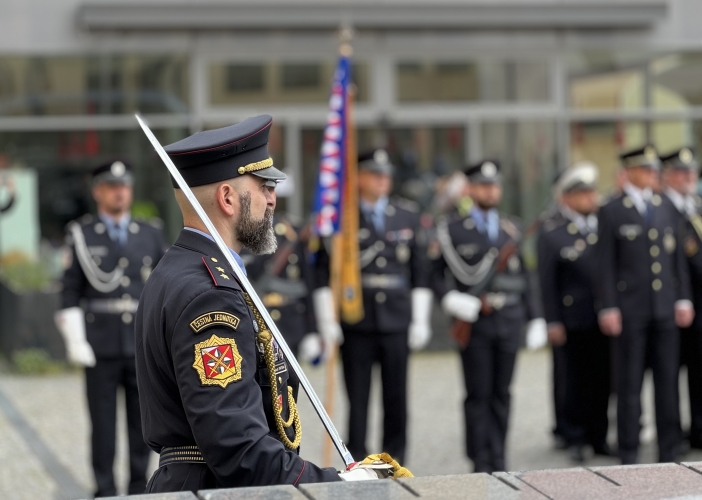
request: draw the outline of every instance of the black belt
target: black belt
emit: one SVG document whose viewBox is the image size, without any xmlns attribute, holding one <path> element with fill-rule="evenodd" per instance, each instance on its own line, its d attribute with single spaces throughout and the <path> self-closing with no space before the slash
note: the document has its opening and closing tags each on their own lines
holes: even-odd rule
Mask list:
<svg viewBox="0 0 702 500">
<path fill-rule="evenodd" d="M 198 447 L 195 445 L 189 445 L 187 446 L 165 447 L 160 451 L 159 468 L 166 465 L 184 463 L 198 463 L 205 464 L 204 458 Z"/>
</svg>

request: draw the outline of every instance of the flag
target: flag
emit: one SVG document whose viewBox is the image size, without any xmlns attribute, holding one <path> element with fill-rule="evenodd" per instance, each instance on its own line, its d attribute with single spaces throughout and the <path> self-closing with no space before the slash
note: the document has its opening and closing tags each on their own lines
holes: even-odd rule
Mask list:
<svg viewBox="0 0 702 500">
<path fill-rule="evenodd" d="M 359 214 L 358 209 L 357 158 L 353 117 L 353 92 L 351 82 L 351 65 L 348 55 L 341 55 L 332 81 L 328 115 L 321 148 L 320 161 L 313 207 L 315 233 L 321 238 L 332 238 L 332 253 L 330 261 L 330 285 L 335 297 L 340 319 L 354 325 L 364 317 L 361 291 L 360 264 L 357 235 Z"/>
</svg>

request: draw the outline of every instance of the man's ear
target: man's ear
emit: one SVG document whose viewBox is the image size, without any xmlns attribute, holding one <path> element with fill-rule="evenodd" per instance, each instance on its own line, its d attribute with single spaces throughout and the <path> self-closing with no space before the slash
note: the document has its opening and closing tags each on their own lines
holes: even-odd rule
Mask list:
<svg viewBox="0 0 702 500">
<path fill-rule="evenodd" d="M 221 183 L 217 189 L 216 196 L 217 202 L 220 209 L 226 216 L 232 216 L 238 212 L 238 195 L 233 186 L 227 183 Z"/>
</svg>

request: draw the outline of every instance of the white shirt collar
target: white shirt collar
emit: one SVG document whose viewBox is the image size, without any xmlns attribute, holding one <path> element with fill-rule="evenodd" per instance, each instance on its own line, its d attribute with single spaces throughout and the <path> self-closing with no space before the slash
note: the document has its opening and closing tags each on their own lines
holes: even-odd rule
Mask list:
<svg viewBox="0 0 702 500">
<path fill-rule="evenodd" d="M 646 214 L 647 210 L 646 204 L 649 199 L 650 201 L 652 194 L 652 190 L 649 188 L 641 189 L 628 182 L 623 185 L 623 192 L 631 199 L 634 205 L 642 216 Z"/>
<path fill-rule="evenodd" d="M 581 233 L 585 234 L 597 231 L 597 217 L 593 214 L 586 216 L 572 209 L 564 204 L 560 204 L 559 208 L 563 216 L 575 223 Z"/>
<path fill-rule="evenodd" d="M 667 186 L 663 189 L 665 193 L 671 201 L 680 212 L 685 214 L 689 214 L 695 211 L 695 204 L 694 200 L 692 196 L 686 196 L 671 188 Z"/>
</svg>

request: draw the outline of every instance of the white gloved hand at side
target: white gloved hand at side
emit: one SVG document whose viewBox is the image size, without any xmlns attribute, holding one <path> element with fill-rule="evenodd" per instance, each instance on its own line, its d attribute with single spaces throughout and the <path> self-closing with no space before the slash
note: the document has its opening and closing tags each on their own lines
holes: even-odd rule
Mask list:
<svg viewBox="0 0 702 500">
<path fill-rule="evenodd" d="M 477 297 L 466 293 L 462 293 L 455 290 L 452 290 L 445 295 L 441 302 L 441 306 L 445 313 L 460 320 L 470 323 L 475 322 L 478 318 L 482 305 L 481 300 Z"/>
<path fill-rule="evenodd" d="M 423 349 L 429 341 L 432 335 L 430 320 L 433 301 L 433 294 L 431 290 L 427 288 L 413 288 L 411 297 L 412 303 L 412 317 L 408 333 L 408 344 L 411 350 Z"/>
<path fill-rule="evenodd" d="M 87 367 L 91 367 L 95 366 L 96 360 L 93 350 L 87 340 L 85 327 L 84 312 L 80 307 L 71 307 L 56 312 L 54 316 L 54 320 L 64 340 L 66 346 L 68 361 L 72 363 Z"/>
<path fill-rule="evenodd" d="M 299 347 L 299 354 L 298 359 L 305 362 L 312 363 L 320 358 L 323 352 L 321 336 L 316 333 L 310 333 L 305 335 L 301 341 Z"/>
<path fill-rule="evenodd" d="M 313 291 L 313 301 L 318 330 L 324 342 L 327 355 L 330 353 L 334 345 L 339 345 L 343 343 L 343 333 L 341 327 L 336 318 L 336 311 L 332 292 L 329 287 L 323 287 Z"/>
<path fill-rule="evenodd" d="M 528 322 L 526 326 L 526 345 L 528 349 L 535 350 L 547 345 L 548 341 L 548 331 L 546 322 L 544 318 L 537 318 Z"/>
</svg>

